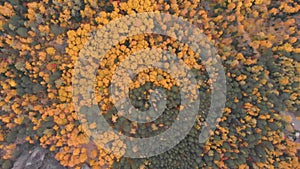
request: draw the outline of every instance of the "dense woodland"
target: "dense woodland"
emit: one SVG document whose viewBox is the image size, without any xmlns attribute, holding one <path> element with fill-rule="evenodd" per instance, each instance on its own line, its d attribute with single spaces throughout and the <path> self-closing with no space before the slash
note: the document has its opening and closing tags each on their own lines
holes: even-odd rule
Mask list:
<svg viewBox="0 0 300 169">
<path fill-rule="evenodd" d="M 40 146 L 45 149 L 64 167 L 78 169 L 84 167 L 97 168 L 147 168 L 151 169 L 164 168 L 180 169 L 203 168 L 289 168 L 293 169 L 300 168 L 297 152 L 300 144 L 295 142 L 296 128 L 290 123 L 295 119 L 299 121 L 300 111 L 299 87 L 300 59 L 300 3 L 296 0 L 142 0 L 117 1 L 72 0 L 51 0 L 31 1 L 9 0 L 0 2 L 0 156 L 0 168 L 7 169 L 12 168 L 17 158 L 25 151 L 29 151 L 31 147 Z M 123 16 L 144 12 L 163 12 L 177 16 L 198 27 L 217 50 L 218 57 L 221 61 L 226 75 L 226 104 L 218 123 L 207 142 L 199 144 L 199 133 L 204 125 L 210 103 L 211 82 L 200 58 L 201 53 L 196 53 L 186 44 L 167 36 L 154 34 L 144 34 L 128 37 L 114 45 L 99 65 L 95 87 L 96 93 L 95 97 L 101 110 L 108 123 L 118 132 L 135 137 L 144 137 L 158 134 L 166 130 L 176 118 L 180 108 L 179 88 L 173 77 L 160 69 L 152 69 L 140 73 L 130 87 L 130 98 L 134 106 L 145 111 L 148 105 L 149 89 L 159 88 L 167 92 L 167 108 L 163 113 L 163 117 L 151 122 L 143 124 L 134 123 L 120 116 L 109 98 L 110 91 L 108 89 L 117 65 L 129 55 L 146 48 L 160 48 L 172 52 L 192 69 L 199 83 L 198 90 L 202 99 L 196 122 L 186 137 L 178 144 L 166 152 L 152 157 L 136 159 L 122 157 L 122 152 L 126 151 L 126 146 L 116 138 L 103 140 L 112 143 L 111 148 L 119 150 L 120 154 L 113 154 L 97 144 L 94 139 L 89 138 L 82 128 L 97 129 L 97 114 L 87 118 L 86 123 L 82 123 L 74 106 L 72 79 L 76 71 L 74 67 L 81 51 L 91 39 L 94 31 Z M 154 29 L 151 24 L 130 23 L 138 24 L 140 29 Z M 176 26 L 164 25 L 166 29 L 176 30 Z M 83 108 L 79 111 L 88 114 L 89 108 Z M 93 69 L 92 65 L 86 65 L 86 70 Z M 84 54 L 92 54 L 86 49 Z M 294 117 L 287 114 L 285 112 L 293 113 Z M 83 74 L 82 81 L 87 76 Z M 75 91 L 79 96 L 81 91 Z M 140 82 L 140 78 L 147 79 Z"/>
</svg>

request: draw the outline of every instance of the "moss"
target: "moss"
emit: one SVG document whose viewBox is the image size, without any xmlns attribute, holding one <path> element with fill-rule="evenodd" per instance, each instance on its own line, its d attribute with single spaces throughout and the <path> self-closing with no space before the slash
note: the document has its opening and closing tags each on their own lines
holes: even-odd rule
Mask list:
<svg viewBox="0 0 300 169">
<path fill-rule="evenodd" d="M 13 143 L 16 139 L 18 135 L 18 133 L 17 129 L 15 129 L 6 134 L 5 141 L 8 143 Z"/>
<path fill-rule="evenodd" d="M 27 29 L 23 27 L 18 27 L 20 28 L 17 28 L 16 32 L 19 36 L 23 37 L 27 37 L 28 35 L 28 30 Z"/>
<path fill-rule="evenodd" d="M 8 169 L 12 168 L 12 162 L 9 160 L 5 160 L 2 164 L 2 168 L 4 169 Z"/>
</svg>

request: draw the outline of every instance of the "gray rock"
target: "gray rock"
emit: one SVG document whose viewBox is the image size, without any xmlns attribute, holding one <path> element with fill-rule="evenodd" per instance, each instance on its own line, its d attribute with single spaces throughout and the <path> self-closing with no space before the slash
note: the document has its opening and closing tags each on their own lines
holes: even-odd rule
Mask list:
<svg viewBox="0 0 300 169">
<path fill-rule="evenodd" d="M 83 169 L 90 169 L 90 167 L 86 164 L 85 164 L 80 168 Z"/>
<path fill-rule="evenodd" d="M 23 152 L 19 157 L 15 163 L 14 164 L 12 169 L 23 169 L 26 163 L 28 158 L 29 158 L 30 154 L 27 152 Z"/>
<path fill-rule="evenodd" d="M 288 115 L 292 117 L 292 121 L 291 124 L 295 130 L 300 131 L 300 121 L 296 119 L 296 115 L 295 117 L 294 113 L 286 111 L 287 112 L 283 112 L 283 114 Z M 295 142 L 300 143 L 300 134 L 298 131 L 296 134 L 295 132 L 296 140 L 294 140 Z"/>
<path fill-rule="evenodd" d="M 39 147 L 36 147 L 32 152 L 25 165 L 25 168 L 23 169 L 38 169 L 42 166 L 46 152 L 45 150 Z"/>
<path fill-rule="evenodd" d="M 48 159 L 45 159 L 45 160 L 40 168 L 41 169 L 65 169 L 65 167 L 61 166 L 58 161 L 53 158 L 49 158 L 45 157 Z"/>
<path fill-rule="evenodd" d="M 38 147 L 33 148 L 33 150 L 29 151 L 24 151 L 18 158 L 15 162 L 12 169 L 65 169 L 65 167 L 61 166 L 59 162 L 46 150 L 38 146 Z M 85 168 L 88 169 L 90 168 Z"/>
</svg>

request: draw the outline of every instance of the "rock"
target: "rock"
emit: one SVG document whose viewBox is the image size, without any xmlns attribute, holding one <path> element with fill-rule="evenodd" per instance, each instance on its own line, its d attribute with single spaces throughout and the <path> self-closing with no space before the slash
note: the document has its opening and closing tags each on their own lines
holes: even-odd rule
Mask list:
<svg viewBox="0 0 300 169">
<path fill-rule="evenodd" d="M 300 131 L 300 121 L 298 120 L 297 119 L 295 115 L 294 114 L 294 113 L 286 111 L 287 112 L 283 112 L 283 114 L 288 115 L 292 117 L 292 121 L 291 124 L 296 131 Z M 300 133 L 298 132 L 296 132 L 295 135 L 296 139 L 294 141 L 298 143 L 300 143 Z"/>
<path fill-rule="evenodd" d="M 52 155 L 44 149 L 38 146 L 34 148 L 33 149 L 33 150 L 24 151 L 18 158 L 13 165 L 12 169 L 65 169 L 65 167 L 61 166 L 59 162 L 55 159 L 53 155 Z"/>
<path fill-rule="evenodd" d="M 36 147 L 32 152 L 25 165 L 25 168 L 23 169 L 37 169 L 42 166 L 42 165 L 46 152 L 45 150 L 39 147 Z"/>
<path fill-rule="evenodd" d="M 28 152 L 23 152 L 19 157 L 15 163 L 14 164 L 12 169 L 23 169 L 26 163 L 26 162 L 30 155 Z"/>
<path fill-rule="evenodd" d="M 39 168 L 42 169 L 64 169 L 64 167 L 60 165 L 58 161 L 53 158 L 46 158 L 41 167 Z"/>
<path fill-rule="evenodd" d="M 85 164 L 80 168 L 83 169 L 90 169 L 90 167 L 86 164 Z"/>
</svg>

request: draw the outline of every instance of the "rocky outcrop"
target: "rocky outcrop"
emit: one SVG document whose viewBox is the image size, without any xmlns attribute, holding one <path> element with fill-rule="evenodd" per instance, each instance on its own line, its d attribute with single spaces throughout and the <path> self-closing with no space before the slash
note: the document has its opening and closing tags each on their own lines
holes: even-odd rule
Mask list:
<svg viewBox="0 0 300 169">
<path fill-rule="evenodd" d="M 54 157 L 44 149 L 40 147 L 36 147 L 31 150 L 26 152 L 23 152 L 18 158 L 14 164 L 12 169 L 64 169 Z"/>
</svg>

